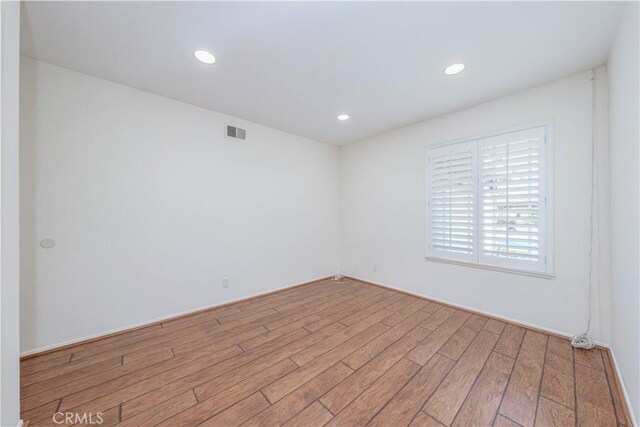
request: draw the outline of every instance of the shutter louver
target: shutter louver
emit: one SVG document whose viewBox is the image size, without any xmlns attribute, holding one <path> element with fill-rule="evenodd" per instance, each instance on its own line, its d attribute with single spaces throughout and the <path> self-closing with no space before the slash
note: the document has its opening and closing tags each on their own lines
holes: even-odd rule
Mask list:
<svg viewBox="0 0 640 427">
<path fill-rule="evenodd" d="M 514 132 L 479 140 L 480 172 L 480 186 L 479 191 L 481 199 L 480 216 L 481 249 L 479 255 L 481 263 L 504 265 L 530 269 L 544 269 L 542 255 L 544 249 L 541 245 L 541 205 L 544 201 L 543 196 L 542 163 L 544 148 L 544 127 Z"/>
<path fill-rule="evenodd" d="M 430 215 L 428 227 L 431 254 L 439 257 L 464 260 L 473 260 L 475 252 L 475 172 L 476 154 L 475 144 L 456 144 L 456 145 L 434 150 L 429 154 L 429 190 Z"/>
</svg>

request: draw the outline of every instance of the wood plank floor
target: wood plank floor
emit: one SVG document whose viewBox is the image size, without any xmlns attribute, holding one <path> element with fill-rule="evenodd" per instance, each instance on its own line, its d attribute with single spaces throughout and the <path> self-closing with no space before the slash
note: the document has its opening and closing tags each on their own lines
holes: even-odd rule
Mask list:
<svg viewBox="0 0 640 427">
<path fill-rule="evenodd" d="M 70 423 L 85 424 L 102 420 L 102 425 L 135 426 L 357 426 L 631 426 L 606 352 L 599 349 L 587 351 L 573 349 L 567 340 L 433 302 L 346 278 L 341 284 L 324 281 L 265 296 L 26 359 L 21 364 L 21 416 L 30 426 L 57 425 L 51 417 L 57 412 L 80 415 Z"/>
</svg>

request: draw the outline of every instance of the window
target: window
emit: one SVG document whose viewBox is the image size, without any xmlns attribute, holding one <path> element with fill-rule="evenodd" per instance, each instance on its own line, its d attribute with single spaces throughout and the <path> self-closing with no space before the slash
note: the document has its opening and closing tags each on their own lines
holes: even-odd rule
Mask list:
<svg viewBox="0 0 640 427">
<path fill-rule="evenodd" d="M 546 274 L 552 274 L 551 219 L 551 210 L 548 197 L 551 174 L 551 125 L 546 124 L 503 132 L 459 142 L 443 144 L 427 150 L 426 180 L 427 184 L 426 234 L 427 240 L 427 257 L 431 258 L 469 263 L 490 267 L 511 269 Z"/>
</svg>

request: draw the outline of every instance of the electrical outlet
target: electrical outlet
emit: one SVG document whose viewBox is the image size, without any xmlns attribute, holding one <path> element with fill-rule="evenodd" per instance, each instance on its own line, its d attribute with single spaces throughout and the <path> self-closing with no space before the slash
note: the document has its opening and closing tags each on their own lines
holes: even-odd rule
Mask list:
<svg viewBox="0 0 640 427">
<path fill-rule="evenodd" d="M 225 277 L 222 280 L 222 287 L 224 288 L 228 288 L 229 286 L 229 279 Z"/>
<path fill-rule="evenodd" d="M 377 265 L 375 264 L 372 265 L 372 270 L 373 272 L 377 272 L 378 271 L 377 269 Z"/>
</svg>

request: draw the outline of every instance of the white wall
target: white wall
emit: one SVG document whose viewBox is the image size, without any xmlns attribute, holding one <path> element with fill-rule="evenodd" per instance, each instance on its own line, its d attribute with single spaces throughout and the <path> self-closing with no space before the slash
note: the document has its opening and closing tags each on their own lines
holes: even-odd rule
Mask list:
<svg viewBox="0 0 640 427">
<path fill-rule="evenodd" d="M 626 4 L 621 24 L 608 61 L 610 96 L 611 196 L 612 322 L 611 345 L 636 417 L 640 416 L 640 258 L 640 215 L 639 200 L 640 196 L 639 169 L 640 162 L 639 105 L 639 78 L 640 74 L 639 57 L 639 6 L 636 1 Z"/>
<path fill-rule="evenodd" d="M 0 113 L 0 181 L 1 185 L 0 214 L 0 392 L 0 426 L 15 426 L 19 419 L 19 234 L 19 212 L 18 208 L 19 190 L 18 154 L 19 146 L 18 134 L 19 130 L 18 117 L 19 44 L 20 3 L 3 1 L 0 5 L 0 39 L 1 43 L 0 72 L 0 92 L 1 96 Z"/>
<path fill-rule="evenodd" d="M 338 269 L 338 148 L 254 124 L 26 58 L 23 62 L 21 87 L 22 249 L 22 352 L 27 352 L 188 311 L 221 303 L 330 275 Z M 223 136 L 225 122 L 247 128 L 248 142 L 232 141 Z M 56 247 L 48 250 L 38 246 L 42 238 L 54 238 Z M 222 289 L 222 277 L 229 277 L 230 288 Z"/>
<path fill-rule="evenodd" d="M 589 71 L 532 89 L 345 146 L 341 151 L 342 243 L 342 268 L 345 273 L 519 321 L 570 334 L 583 332 L 586 325 L 588 279 L 589 217 L 590 198 L 592 97 L 591 75 Z M 555 143 L 554 155 L 555 193 L 555 276 L 552 280 L 429 261 L 425 259 L 424 152 L 429 145 L 536 122 L 554 119 Z M 598 341 L 608 342 L 608 267 L 605 249 L 600 268 L 600 288 L 594 290 L 594 316 L 592 332 Z M 598 70 L 597 112 L 606 112 L 606 71 L 601 66 Z M 601 158 L 607 159 L 606 131 L 599 130 L 598 151 Z M 602 241 L 607 242 L 607 212 L 600 219 Z M 601 161 L 600 175 L 606 184 L 606 162 Z M 598 124 L 606 123 L 606 118 L 598 117 Z M 377 264 L 377 272 L 372 271 L 372 264 Z"/>
</svg>

